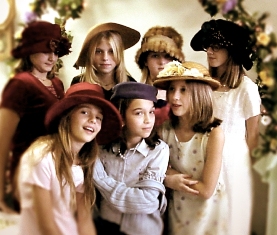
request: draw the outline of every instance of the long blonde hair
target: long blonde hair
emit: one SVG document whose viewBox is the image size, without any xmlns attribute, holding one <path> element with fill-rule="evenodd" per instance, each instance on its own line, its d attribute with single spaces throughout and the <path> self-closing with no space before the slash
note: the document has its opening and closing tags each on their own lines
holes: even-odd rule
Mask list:
<svg viewBox="0 0 277 235">
<path fill-rule="evenodd" d="M 86 61 L 85 68 L 83 68 L 83 72 L 81 77 L 81 81 L 85 82 L 101 84 L 98 77 L 96 68 L 93 65 L 93 60 L 97 46 L 100 42 L 102 39 L 106 39 L 109 43 L 111 46 L 113 51 L 116 64 L 114 75 L 114 80 L 116 84 L 128 81 L 127 75 L 128 73 L 126 70 L 124 59 L 124 46 L 122 40 L 122 39 L 119 33 L 115 31 L 105 31 L 98 34 L 91 40 L 88 52 L 88 56 Z"/>
<path fill-rule="evenodd" d="M 61 120 L 58 128 L 58 132 L 51 135 L 43 136 L 39 137 L 29 148 L 28 150 L 34 153 L 37 148 L 41 148 L 41 146 L 45 146 L 42 150 L 41 154 L 41 158 L 39 160 L 33 153 L 32 155 L 35 160 L 32 161 L 33 166 L 35 164 L 45 156 L 51 152 L 55 165 L 56 174 L 60 184 L 61 194 L 62 198 L 64 198 L 63 186 L 69 185 L 70 189 L 70 207 L 72 210 L 76 210 L 76 193 L 72 175 L 72 169 L 71 169 L 73 162 L 74 154 L 71 150 L 71 146 L 70 135 L 71 135 L 70 125 L 71 113 L 75 111 L 74 107 L 70 112 L 63 116 Z M 84 174 L 84 190 L 85 204 L 88 209 L 92 207 L 95 201 L 96 194 L 95 193 L 95 189 L 92 180 L 93 170 L 94 164 L 98 154 L 98 146 L 95 139 L 90 142 L 85 143 L 78 154 L 80 160 L 80 164 L 83 170 Z"/>
</svg>

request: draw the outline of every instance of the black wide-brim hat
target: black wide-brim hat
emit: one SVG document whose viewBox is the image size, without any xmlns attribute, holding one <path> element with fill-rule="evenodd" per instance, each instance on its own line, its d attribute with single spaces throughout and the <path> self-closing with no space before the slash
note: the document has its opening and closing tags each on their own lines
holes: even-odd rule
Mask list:
<svg viewBox="0 0 277 235">
<path fill-rule="evenodd" d="M 100 130 L 96 137 L 97 143 L 101 145 L 106 144 L 112 141 L 118 137 L 121 131 L 122 124 L 121 115 L 113 104 L 109 101 L 105 99 L 102 87 L 96 84 L 91 84 L 86 82 L 82 82 L 77 84 L 72 85 L 67 91 L 64 98 L 55 103 L 48 111 L 45 118 L 45 124 L 47 129 L 49 133 L 53 133 L 57 132 L 60 121 L 63 116 L 73 108 L 78 105 L 88 103 L 96 106 L 102 109 L 103 116 L 102 125 Z"/>
<path fill-rule="evenodd" d="M 229 53 L 237 64 L 241 64 L 246 70 L 252 69 L 253 63 L 251 57 L 253 53 L 251 42 L 250 33 L 248 29 L 241 26 L 233 22 L 221 19 L 215 20 L 213 19 L 203 23 L 200 30 L 194 35 L 190 43 L 193 50 L 198 51 L 204 51 L 204 48 L 210 45 L 215 44 L 227 49 Z"/>
</svg>

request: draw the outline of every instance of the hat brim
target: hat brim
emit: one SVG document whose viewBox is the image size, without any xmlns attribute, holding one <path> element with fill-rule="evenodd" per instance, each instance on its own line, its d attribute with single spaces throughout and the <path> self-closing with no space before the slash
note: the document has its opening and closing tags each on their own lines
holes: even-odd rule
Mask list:
<svg viewBox="0 0 277 235">
<path fill-rule="evenodd" d="M 169 77 L 164 77 L 160 78 L 153 83 L 154 86 L 160 89 L 167 90 L 169 86 L 169 83 L 173 81 L 178 81 L 182 80 L 189 81 L 193 81 L 198 82 L 205 83 L 211 86 L 212 90 L 216 90 L 220 85 L 220 84 L 221 83 L 216 80 L 206 76 L 202 78 L 186 76 L 167 76 Z"/>
<path fill-rule="evenodd" d="M 191 40 L 190 44 L 191 48 L 195 51 L 204 51 L 203 44 L 203 40 L 204 34 L 202 30 L 199 30 L 194 36 Z"/>
<path fill-rule="evenodd" d="M 100 131 L 96 137 L 97 143 L 101 145 L 106 144 L 112 141 L 118 137 L 121 131 L 122 123 L 121 117 L 115 106 L 110 102 L 104 99 L 97 96 L 89 96 L 91 97 L 80 95 L 72 95 L 74 96 L 67 97 L 59 101 L 52 106 L 48 111 L 46 115 L 45 121 L 45 125 L 49 133 L 56 132 L 62 116 L 68 112 L 74 107 L 80 104 L 88 103 L 97 106 L 101 109 L 103 113 L 103 117 L 102 126 Z"/>
<path fill-rule="evenodd" d="M 85 67 L 85 63 L 87 55 L 87 53 L 89 50 L 90 41 L 98 34 L 102 32 L 109 31 L 114 31 L 118 32 L 121 36 L 124 47 L 125 50 L 131 47 L 136 44 L 139 40 L 140 38 L 140 34 L 138 31 L 123 25 L 115 23 L 108 23 L 100 24 L 90 29 L 89 32 L 86 37 L 82 48 L 79 56 L 74 66 L 78 68 L 79 66 L 84 67 Z"/>
</svg>

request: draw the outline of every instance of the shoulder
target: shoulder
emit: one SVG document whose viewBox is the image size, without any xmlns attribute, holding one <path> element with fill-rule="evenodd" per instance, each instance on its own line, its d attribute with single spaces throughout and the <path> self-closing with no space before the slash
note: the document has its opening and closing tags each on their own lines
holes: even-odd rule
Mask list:
<svg viewBox="0 0 277 235">
<path fill-rule="evenodd" d="M 213 128 L 212 129 L 208 135 L 209 135 L 209 139 L 217 141 L 220 140 L 224 140 L 225 138 L 224 132 L 222 128 L 219 126 L 217 126 Z"/>
<path fill-rule="evenodd" d="M 256 90 L 258 90 L 258 87 L 256 83 L 248 77 L 246 76 L 245 75 L 239 87 L 240 89 L 245 90 L 251 91 Z"/>
</svg>

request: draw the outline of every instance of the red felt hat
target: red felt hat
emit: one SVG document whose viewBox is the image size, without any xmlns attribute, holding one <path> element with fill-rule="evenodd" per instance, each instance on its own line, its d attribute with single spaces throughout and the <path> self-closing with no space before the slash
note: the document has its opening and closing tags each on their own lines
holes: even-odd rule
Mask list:
<svg viewBox="0 0 277 235">
<path fill-rule="evenodd" d="M 121 117 L 118 111 L 114 105 L 109 101 L 104 98 L 103 89 L 99 85 L 95 84 L 91 84 L 86 82 L 82 82 L 71 86 L 67 91 L 64 98 L 54 104 L 48 111 L 45 119 L 45 123 L 47 130 L 51 133 L 57 132 L 59 123 L 62 117 L 74 107 L 78 105 L 86 103 L 90 103 L 102 109 L 103 115 L 102 127 L 96 138 L 99 145 L 100 144 L 106 144 L 112 141 L 118 137 L 120 133 L 122 125 Z"/>
<path fill-rule="evenodd" d="M 39 53 L 47 53 L 54 52 L 60 57 L 61 57 L 70 53 L 71 44 L 67 38 L 61 35 L 61 29 L 58 24 L 54 24 L 44 21 L 34 21 L 27 26 L 23 31 L 21 40 L 18 46 L 12 50 L 12 54 L 14 58 L 23 58 L 32 54 Z"/>
</svg>

